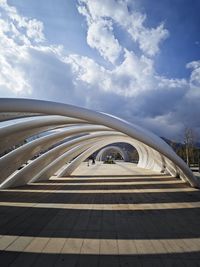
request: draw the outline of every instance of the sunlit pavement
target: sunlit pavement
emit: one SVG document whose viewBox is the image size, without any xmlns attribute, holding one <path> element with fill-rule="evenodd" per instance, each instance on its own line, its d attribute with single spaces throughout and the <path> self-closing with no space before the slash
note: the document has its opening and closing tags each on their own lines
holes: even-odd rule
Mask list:
<svg viewBox="0 0 200 267">
<path fill-rule="evenodd" d="M 88 166 L 84 163 L 74 172 L 72 177 L 60 178 L 53 177 L 50 181 L 43 181 L 21 187 L 0 191 L 0 266 L 116 266 L 200 266 L 200 191 L 190 187 L 178 179 L 137 168 L 134 164 L 126 163 L 119 163 L 114 165 L 98 164 Z"/>
</svg>

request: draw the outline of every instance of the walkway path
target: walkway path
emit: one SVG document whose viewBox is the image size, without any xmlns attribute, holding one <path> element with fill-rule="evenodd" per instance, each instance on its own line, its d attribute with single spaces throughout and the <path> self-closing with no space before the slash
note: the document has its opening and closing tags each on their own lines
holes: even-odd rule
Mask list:
<svg viewBox="0 0 200 267">
<path fill-rule="evenodd" d="M 16 188 L 0 191 L 0 266 L 45 266 L 49 267 L 72 266 L 104 266 L 154 266 L 200 266 L 200 192 L 188 186 L 181 181 L 165 175 L 161 175 L 135 168 L 135 166 L 128 163 L 121 163 L 114 165 L 104 165 L 98 164 L 87 168 L 87 163 L 83 163 L 81 167 L 74 173 L 75 177 L 54 179 Z"/>
</svg>

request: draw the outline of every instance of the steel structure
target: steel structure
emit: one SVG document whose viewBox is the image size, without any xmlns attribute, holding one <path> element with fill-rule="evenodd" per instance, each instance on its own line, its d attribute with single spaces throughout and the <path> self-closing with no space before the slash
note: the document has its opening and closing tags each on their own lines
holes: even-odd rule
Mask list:
<svg viewBox="0 0 200 267">
<path fill-rule="evenodd" d="M 69 175 L 89 156 L 96 151 L 110 144 L 120 142 L 125 142 L 134 146 L 138 152 L 139 158 L 138 166 L 142 168 L 154 170 L 161 173 L 167 173 L 172 176 L 180 178 L 194 187 L 199 187 L 198 181 L 184 161 L 171 149 L 171 147 L 160 138 L 152 133 L 136 125 L 107 114 L 71 105 L 45 101 L 26 99 L 13 99 L 1 98 L 0 103 L 0 168 L 1 172 L 0 179 L 0 188 L 5 188 L 17 186 L 36 181 L 48 179 L 56 173 L 60 177 Z M 23 141 L 28 139 L 28 143 Z"/>
<path fill-rule="evenodd" d="M 96 156 L 96 160 L 99 161 L 105 161 L 108 154 L 109 155 L 111 153 L 115 152 L 120 154 L 120 155 L 126 163 L 127 161 L 128 163 L 129 159 L 127 152 L 125 151 L 121 148 L 115 145 L 111 145 L 113 146 L 108 146 L 104 148 L 101 149 Z"/>
</svg>

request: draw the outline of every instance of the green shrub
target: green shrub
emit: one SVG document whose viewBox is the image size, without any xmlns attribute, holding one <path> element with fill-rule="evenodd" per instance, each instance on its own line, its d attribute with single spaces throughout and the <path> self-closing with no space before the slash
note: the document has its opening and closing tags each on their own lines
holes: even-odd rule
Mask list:
<svg viewBox="0 0 200 267">
<path fill-rule="evenodd" d="M 112 159 L 109 158 L 105 160 L 104 163 L 105 164 L 115 164 L 115 161 Z"/>
</svg>

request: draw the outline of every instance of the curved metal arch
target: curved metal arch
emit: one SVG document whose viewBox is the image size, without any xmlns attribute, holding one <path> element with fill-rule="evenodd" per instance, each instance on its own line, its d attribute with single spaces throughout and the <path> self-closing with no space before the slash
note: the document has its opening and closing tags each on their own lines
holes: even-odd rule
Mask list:
<svg viewBox="0 0 200 267">
<path fill-rule="evenodd" d="M 59 145 L 54 148 L 43 154 L 27 165 L 22 169 L 10 177 L 6 179 L 1 183 L 0 188 L 14 187 L 15 186 L 23 185 L 29 182 L 42 171 L 45 167 L 49 165 L 55 160 L 61 156 L 67 151 L 74 147 L 76 147 L 79 143 L 90 140 L 91 139 L 97 140 L 98 137 L 105 138 L 105 136 L 111 136 L 113 137 L 116 133 L 111 132 L 106 132 L 102 133 L 98 133 L 90 134 L 80 137 L 74 139 Z M 120 136 L 120 133 L 116 134 Z"/>
<path fill-rule="evenodd" d="M 58 177 L 61 177 L 70 176 L 75 169 L 78 168 L 81 163 L 85 160 L 92 154 L 97 150 L 98 150 L 101 145 L 102 148 L 105 144 L 106 145 L 113 143 L 113 138 L 109 141 L 111 142 L 106 142 L 104 145 L 104 142 L 101 142 L 101 144 L 99 147 L 93 146 L 94 147 L 88 146 L 88 151 L 86 151 L 79 155 L 79 157 L 75 158 L 67 167 L 58 174 Z M 151 158 L 151 165 L 147 162 L 145 160 L 144 165 L 143 167 L 142 165 L 139 167 L 143 168 L 147 168 L 146 164 L 147 165 L 149 166 L 148 169 L 153 169 L 151 170 L 162 172 L 160 173 L 166 172 L 164 173 L 169 174 L 175 177 L 177 176 L 176 172 L 173 167 L 173 163 L 169 162 L 168 161 L 168 166 L 167 170 L 163 167 L 163 163 L 162 158 L 157 152 L 152 149 L 149 148 L 152 154 L 153 153 L 155 152 L 157 155 L 153 158 Z M 123 138 L 123 142 L 127 141 L 126 142 L 131 144 L 136 147 L 136 143 L 127 139 L 128 140 L 124 140 Z M 121 142 L 122 142 L 122 140 L 118 141 Z M 49 174 L 52 175 L 53 175 L 53 173 Z M 142 148 L 140 147 L 138 146 L 138 148 Z M 117 141 L 116 139 L 115 142 Z M 152 162 L 153 160 L 153 164 Z"/>
<path fill-rule="evenodd" d="M 125 142 L 130 144 L 135 147 L 137 151 L 142 148 L 146 148 L 136 140 L 134 140 L 127 136 L 124 137 L 114 137 L 111 139 L 108 138 L 103 140 L 103 141 L 98 142 L 98 144 L 93 146 L 88 146 L 88 150 L 84 152 L 81 154 L 76 158 L 67 166 L 63 169 L 61 173 L 59 173 L 58 177 L 61 177 L 70 176 L 75 169 L 78 168 L 81 163 L 89 157 L 93 153 L 106 145 L 112 144 L 114 141 L 114 143 L 121 142 Z M 152 160 L 158 164 L 156 165 L 160 167 L 159 171 L 161 171 L 163 167 L 162 164 L 162 162 L 159 157 L 155 158 Z M 141 161 L 140 167 L 149 169 L 151 168 L 147 168 L 146 165 L 148 165 L 148 162 L 144 161 L 143 164 L 144 164 L 143 166 Z M 155 170 L 154 169 L 154 165 L 151 169 Z"/>
<path fill-rule="evenodd" d="M 96 160 L 98 161 L 102 161 L 103 159 L 104 154 L 108 151 L 110 150 L 114 150 L 116 151 L 120 154 L 124 161 L 128 161 L 128 156 L 126 152 L 124 150 L 117 146 L 111 146 L 103 148 L 98 152 L 98 154 L 96 156 Z"/>
<path fill-rule="evenodd" d="M 33 182 L 34 182 L 42 180 L 47 180 L 56 172 L 62 167 L 65 162 L 69 161 L 73 158 L 78 156 L 78 155 L 82 153 L 97 141 L 98 140 L 92 140 L 92 141 L 81 143 L 83 144 L 74 147 L 67 151 L 59 157 L 53 162 L 47 166 L 38 174 L 30 181 Z M 110 138 L 112 138 L 111 135 Z"/>
<path fill-rule="evenodd" d="M 4 140 L 4 142 L 0 142 L 0 153 L 4 152 L 4 151 L 12 146 L 16 145 L 23 141 L 25 139 L 29 137 L 49 130 L 66 127 L 67 126 L 73 124 L 88 123 L 84 121 L 83 120 L 71 118 L 67 118 L 62 116 L 41 116 L 43 117 L 39 117 L 26 121 L 20 122 L 0 128 L 0 139 Z"/>
<path fill-rule="evenodd" d="M 121 141 L 129 137 L 123 137 L 116 133 L 116 137 L 115 135 L 105 136 L 100 135 L 97 139 L 96 137 L 95 143 L 93 140 L 89 142 L 85 143 L 81 143 L 77 148 L 77 146 L 70 151 L 68 151 L 64 154 L 62 155 L 53 162 L 48 166 L 38 175 L 30 182 L 41 180 L 45 180 L 50 178 L 54 173 L 59 171 L 62 168 L 66 161 L 71 161 L 75 156 L 75 159 L 71 162 L 78 162 L 76 167 L 78 167 L 82 161 L 79 161 L 79 159 L 85 152 L 89 149 L 93 151 L 94 146 L 95 147 L 94 151 L 96 151 L 97 144 L 99 148 L 105 145 L 113 142 L 113 138 L 114 138 Z M 62 171 L 59 175 L 58 173 L 58 177 L 64 177 L 63 173 L 72 165 L 70 164 Z"/>
<path fill-rule="evenodd" d="M 54 160 L 56 162 L 56 166 L 53 168 L 57 170 L 60 163 L 59 159 L 60 158 L 62 163 L 64 157 L 61 152 L 63 151 L 63 146 L 61 145 L 60 145 L 51 150 L 43 155 L 39 158 L 34 161 L 28 166 L 27 166 L 19 173 L 17 175 L 20 176 L 22 181 L 19 183 L 22 185 L 25 176 L 27 180 L 27 176 L 28 178 L 29 176 L 28 181 L 31 181 L 30 173 L 34 178 L 39 176 L 40 172 L 43 174 L 42 180 L 43 178 L 48 176 L 47 175 L 46 170 L 51 169 L 51 166 L 54 165 Z M 115 140 L 115 136 L 119 136 L 121 137 L 121 141 L 125 141 L 129 140 L 130 143 L 133 144 L 133 140 L 127 137 L 122 134 L 115 132 L 106 133 L 102 132 L 103 133 L 98 133 L 90 135 L 85 136 L 79 139 L 77 137 L 74 141 L 73 144 L 77 145 L 77 143 L 79 144 L 79 148 L 77 151 L 78 154 L 80 154 L 82 150 L 82 142 L 86 140 L 88 140 L 95 137 L 96 141 L 100 141 L 98 140 L 106 137 L 110 135 L 112 136 L 111 143 Z M 69 150 L 69 143 L 66 143 L 64 144 L 64 150 L 66 146 L 67 151 Z M 37 170 L 38 174 L 37 175 L 34 171 L 34 166 L 37 165 Z M 49 179 L 54 173 L 48 171 Z M 135 146 L 139 148 L 138 142 L 134 142 Z M 70 156 L 72 157 L 71 159 L 68 153 L 67 154 L 67 155 L 70 161 L 74 156 Z M 52 157 L 52 152 L 54 156 L 54 158 L 52 158 Z M 56 150 L 57 151 L 59 151 L 59 154 L 57 154 Z M 58 155 L 60 157 L 58 158 L 57 157 Z M 14 179 L 16 179 L 16 175 L 15 177 Z M 25 175 L 24 173 L 25 170 Z M 123 136 L 123 140 L 122 139 Z"/>
<path fill-rule="evenodd" d="M 81 163 L 85 160 L 92 154 L 96 151 L 103 147 L 112 143 L 113 143 L 113 137 L 110 139 L 105 139 L 101 141 L 101 140 L 93 146 L 88 146 L 87 150 L 82 153 L 76 158 L 63 170 L 62 171 L 58 176 L 58 177 L 62 177 L 69 176 L 74 172 L 76 168 L 78 168 Z M 121 138 L 114 138 L 114 142 L 124 142 L 125 140 Z M 127 141 L 129 141 L 128 138 L 127 136 Z"/>
<path fill-rule="evenodd" d="M 135 140 L 134 140 L 127 136 L 124 136 L 123 134 L 119 137 L 121 137 L 120 142 L 125 142 L 129 143 L 135 147 L 139 154 L 139 156 L 142 150 L 142 148 L 144 145 Z M 110 142 L 108 143 L 110 144 L 114 142 L 115 141 L 118 141 L 118 139 L 116 140 L 118 134 L 119 136 L 120 134 L 121 133 L 114 132 L 114 134 L 112 134 L 112 138 Z M 63 171 L 62 170 L 62 175 L 65 176 L 65 167 Z M 100 136 L 104 134 L 103 133 L 101 134 L 100 132 L 99 137 L 100 140 L 102 136 Z M 146 165 L 143 166 L 141 161 L 141 164 L 140 162 L 141 167 L 145 167 Z M 54 174 L 52 173 L 50 173 L 48 178 L 52 175 Z M 160 169 L 162 169 L 162 166 L 161 166 L 160 165 Z M 57 162 L 59 162 L 57 158 L 56 161 Z M 161 164 L 162 165 L 162 162 L 160 161 L 159 161 Z M 79 147 L 81 149 L 82 149 L 80 145 Z M 142 160 L 142 157 L 140 157 L 141 159 L 139 160 Z M 48 169 L 48 166 L 45 168 Z M 70 160 L 73 158 L 68 159 Z M 95 151 L 96 150 L 92 151 L 95 152 Z M 143 163 L 146 164 L 146 162 Z M 80 152 L 79 155 L 81 152 L 80 150 Z M 123 141 L 122 139 L 123 137 Z M 97 141 L 99 141 L 98 139 Z M 53 164 L 52 162 L 51 164 Z M 105 138 L 104 139 L 105 141 Z M 81 162 L 80 163 L 81 165 Z M 47 175 L 46 176 L 47 178 Z"/>
<path fill-rule="evenodd" d="M 89 132 L 105 131 L 109 131 L 111 130 L 103 126 L 88 125 L 86 126 L 80 125 L 82 126 L 76 126 L 72 127 L 69 129 L 65 129 L 60 132 L 58 132 L 51 134 L 50 135 L 41 137 L 26 144 L 18 148 L 17 148 L 4 156 L 0 159 L 0 168 L 1 170 L 0 183 L 2 182 L 22 165 L 39 153 L 47 149 L 53 145 L 56 145 L 56 143 L 68 137 L 79 134 L 85 134 Z M 4 166 L 9 166 L 9 168 L 4 168 Z"/>
<path fill-rule="evenodd" d="M 9 121 L 9 120 L 22 119 L 28 117 L 35 117 L 40 116 L 43 114 L 31 113 L 33 114 L 29 113 L 21 113 L 7 112 L 9 113 L 5 112 L 6 113 L 2 112 L 0 115 L 0 122 Z"/>
<path fill-rule="evenodd" d="M 124 135 L 116 132 L 98 132 L 92 134 L 77 138 L 65 143 L 60 145 L 49 151 L 44 154 L 25 167 L 13 176 L 7 179 L 1 184 L 1 188 L 6 188 L 9 186 L 11 187 L 16 186 L 23 185 L 40 176 L 40 174 L 43 174 L 42 179 L 47 179 L 47 173 L 48 173 L 48 178 L 54 174 L 48 170 L 52 170 L 51 166 L 54 165 L 54 169 L 58 170 L 58 164 L 66 163 L 63 161 L 66 152 L 69 160 L 76 156 L 81 153 L 85 149 L 81 146 L 86 144 L 82 141 L 87 141 L 90 139 L 94 139 L 98 141 L 102 139 L 105 140 L 105 137 L 110 137 L 110 143 L 112 143 L 115 136 L 120 136 L 120 141 L 126 141 L 128 137 L 124 137 Z M 72 146 L 77 146 L 77 144 L 80 146 L 76 149 L 75 147 L 75 154 L 70 155 L 69 148 L 70 150 Z M 91 144 L 90 142 L 89 146 L 90 148 Z M 46 169 L 48 172 L 45 173 Z M 56 161 L 56 167 L 55 165 Z M 131 141 L 133 140 L 128 140 Z M 61 158 L 61 163 L 60 161 Z"/>
<path fill-rule="evenodd" d="M 36 100 L 24 99 L 0 99 L 0 111 L 5 112 L 21 112 L 42 113 L 46 114 L 59 115 L 81 119 L 88 121 L 88 122 L 103 125 L 128 135 L 128 136 L 137 140 L 143 143 L 162 154 L 167 159 L 175 164 L 182 178 L 190 183 L 191 186 L 198 187 L 199 183 L 197 179 L 193 175 L 191 171 L 183 160 L 177 156 L 175 152 L 160 138 L 152 133 L 134 124 L 131 124 L 125 121 L 107 114 L 89 110 L 84 108 L 76 107 L 71 105 L 55 103 L 53 102 Z"/>
</svg>

